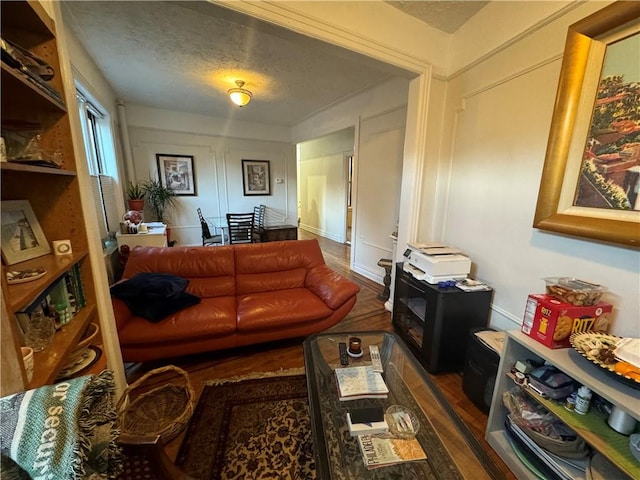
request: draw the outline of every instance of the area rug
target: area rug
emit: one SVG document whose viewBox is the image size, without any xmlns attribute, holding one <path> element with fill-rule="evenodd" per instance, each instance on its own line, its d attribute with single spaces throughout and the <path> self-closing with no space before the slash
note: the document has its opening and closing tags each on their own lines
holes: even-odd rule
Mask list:
<svg viewBox="0 0 640 480">
<path fill-rule="evenodd" d="M 176 463 L 183 472 L 198 480 L 264 479 L 315 480 L 315 462 L 305 375 L 287 375 L 228 382 L 205 386 L 189 424 Z"/>
</svg>

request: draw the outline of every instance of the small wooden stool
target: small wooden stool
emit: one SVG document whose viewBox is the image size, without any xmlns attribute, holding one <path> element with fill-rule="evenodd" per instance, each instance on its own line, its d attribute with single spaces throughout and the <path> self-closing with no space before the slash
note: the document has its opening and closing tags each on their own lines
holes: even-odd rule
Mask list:
<svg viewBox="0 0 640 480">
<path fill-rule="evenodd" d="M 383 292 L 377 295 L 377 299 L 384 301 L 388 301 L 390 294 L 391 275 L 392 265 L 392 260 L 383 258 L 378 261 L 377 265 L 385 269 L 385 275 L 383 280 L 384 286 Z"/>
</svg>

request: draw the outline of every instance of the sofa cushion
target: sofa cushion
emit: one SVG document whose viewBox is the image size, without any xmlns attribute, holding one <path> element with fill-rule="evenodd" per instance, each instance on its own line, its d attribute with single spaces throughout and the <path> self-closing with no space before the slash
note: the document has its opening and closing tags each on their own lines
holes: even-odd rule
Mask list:
<svg viewBox="0 0 640 480">
<path fill-rule="evenodd" d="M 253 293 L 276 291 L 304 287 L 307 270 L 300 268 L 287 270 L 270 272 L 266 273 L 254 273 L 238 274 L 236 277 L 236 291 L 237 295 L 241 295 Z"/>
<path fill-rule="evenodd" d="M 284 327 L 288 325 L 312 322 L 325 318 L 334 312 L 315 295 L 305 288 L 296 288 L 285 290 L 250 294 L 238 296 L 237 311 L 237 329 L 239 333 L 246 333 L 252 331 L 266 330 L 272 328 Z"/>
<path fill-rule="evenodd" d="M 186 278 L 209 278 L 223 276 L 235 276 L 234 253 L 233 246 L 203 247 L 160 247 L 138 246 L 132 250 L 127 262 L 123 277 L 128 278 L 140 272 L 168 272 Z"/>
<path fill-rule="evenodd" d="M 201 339 L 226 336 L 234 334 L 236 330 L 236 298 L 230 297 L 203 298 L 198 308 L 184 310 L 173 314 L 167 317 L 149 329 L 149 323 L 139 317 L 134 317 L 119 330 L 119 340 L 122 345 L 166 344 L 168 342 L 181 342 L 196 339 Z"/>
<path fill-rule="evenodd" d="M 185 308 L 200 303 L 200 298 L 184 291 L 188 284 L 189 280 L 171 274 L 142 272 L 135 275 L 131 278 L 119 282 L 111 287 L 111 294 L 125 302 L 131 311 L 136 315 L 144 318 L 153 322 L 157 322 L 168 316 Z"/>
</svg>

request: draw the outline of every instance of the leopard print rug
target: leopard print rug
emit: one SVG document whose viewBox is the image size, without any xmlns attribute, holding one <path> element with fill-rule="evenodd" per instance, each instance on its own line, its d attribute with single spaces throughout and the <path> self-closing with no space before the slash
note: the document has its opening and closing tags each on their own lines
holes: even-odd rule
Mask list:
<svg viewBox="0 0 640 480">
<path fill-rule="evenodd" d="M 205 386 L 186 432 L 176 463 L 187 474 L 199 480 L 263 479 L 284 480 L 315 480 L 315 462 L 305 375 L 281 377 L 270 377 Z"/>
</svg>

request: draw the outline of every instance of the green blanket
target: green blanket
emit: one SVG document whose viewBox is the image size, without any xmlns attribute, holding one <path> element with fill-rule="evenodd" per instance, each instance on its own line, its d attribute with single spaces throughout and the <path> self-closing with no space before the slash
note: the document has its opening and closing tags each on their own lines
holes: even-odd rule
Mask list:
<svg viewBox="0 0 640 480">
<path fill-rule="evenodd" d="M 3 478 L 12 472 L 12 478 L 24 478 L 24 471 L 33 479 L 54 480 L 93 478 L 98 479 L 115 478 L 121 465 L 119 450 L 115 443 L 117 435 L 117 416 L 114 406 L 114 391 L 113 372 L 106 370 L 96 376 L 84 376 L 5 397 L 0 399 L 0 451 L 2 455 Z"/>
</svg>

